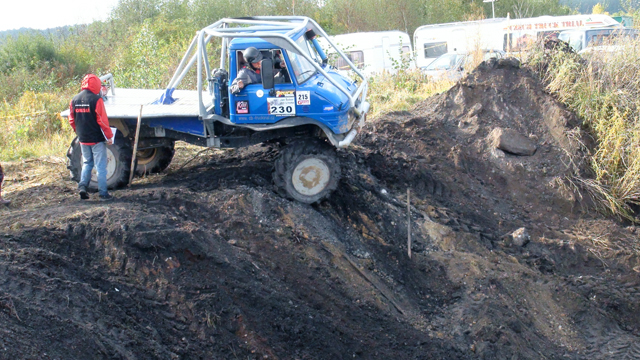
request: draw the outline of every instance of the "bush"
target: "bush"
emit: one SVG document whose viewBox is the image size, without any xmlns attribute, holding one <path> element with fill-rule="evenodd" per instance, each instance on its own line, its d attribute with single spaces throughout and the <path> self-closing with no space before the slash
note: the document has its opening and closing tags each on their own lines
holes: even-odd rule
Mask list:
<svg viewBox="0 0 640 360">
<path fill-rule="evenodd" d="M 0 97 L 7 101 L 11 102 L 25 91 L 42 92 L 50 92 L 66 86 L 73 79 L 80 78 L 90 70 L 91 59 L 86 49 L 72 41 L 68 41 L 49 39 L 39 33 L 26 33 L 15 39 L 9 38 L 0 48 Z"/>
<path fill-rule="evenodd" d="M 121 55 L 116 59 L 113 73 L 118 86 L 151 89 L 162 88 L 167 85 L 173 74 L 173 70 L 178 65 L 192 38 L 185 34 L 187 32 L 184 27 L 177 26 L 173 23 L 169 23 L 160 18 L 154 23 L 146 22 L 140 27 L 138 32 L 132 35 L 121 50 Z M 194 76 L 185 78 L 185 82 L 190 81 Z"/>
</svg>

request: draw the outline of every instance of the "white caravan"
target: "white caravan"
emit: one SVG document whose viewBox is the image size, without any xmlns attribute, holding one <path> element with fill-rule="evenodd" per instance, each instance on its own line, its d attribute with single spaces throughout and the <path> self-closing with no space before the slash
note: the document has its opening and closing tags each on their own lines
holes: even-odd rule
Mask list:
<svg viewBox="0 0 640 360">
<path fill-rule="evenodd" d="M 407 33 L 395 30 L 393 31 L 365 32 L 342 34 L 331 37 L 331 41 L 347 55 L 357 68 L 361 69 L 364 74 L 369 75 L 385 71 L 393 73 L 396 67 L 402 64 L 403 57 L 410 67 L 415 67 L 413 60 L 410 37 Z M 340 70 L 347 70 L 351 69 L 344 59 L 338 57 L 335 66 Z M 320 40 L 323 48 L 327 48 L 326 41 Z"/>
<path fill-rule="evenodd" d="M 416 54 L 416 66 L 419 68 L 424 68 L 430 64 L 433 60 L 446 53 L 461 52 L 468 52 L 478 48 L 483 49 L 502 49 L 501 42 L 501 38 L 497 34 L 501 32 L 506 18 L 484 19 L 483 20 L 425 25 L 417 28 L 414 34 L 414 47 Z"/>
<path fill-rule="evenodd" d="M 557 36 L 561 30 L 602 27 L 618 27 L 622 26 L 615 20 L 607 15 L 592 14 L 590 15 L 546 16 L 518 19 L 501 18 L 462 22 L 427 25 L 417 28 L 414 34 L 414 48 L 416 52 L 416 65 L 420 68 L 424 68 L 439 56 L 447 52 L 468 52 L 476 49 L 489 50 L 501 50 L 509 52 L 515 52 L 522 51 L 532 42 L 544 37 Z"/>
</svg>

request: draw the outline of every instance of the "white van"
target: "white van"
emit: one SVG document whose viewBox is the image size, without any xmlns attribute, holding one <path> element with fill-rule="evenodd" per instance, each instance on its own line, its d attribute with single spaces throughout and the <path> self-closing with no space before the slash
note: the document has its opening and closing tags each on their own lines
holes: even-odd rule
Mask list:
<svg viewBox="0 0 640 360">
<path fill-rule="evenodd" d="M 395 68 L 402 63 L 403 59 L 411 67 L 415 67 L 412 54 L 410 35 L 404 32 L 395 30 L 393 31 L 365 32 L 342 34 L 331 37 L 331 41 L 341 49 L 349 58 L 364 74 L 369 75 L 385 71 L 393 73 Z M 335 66 L 340 70 L 348 70 L 349 66 L 344 59 L 338 57 Z M 319 39 L 322 48 L 326 48 L 324 39 Z"/>
</svg>

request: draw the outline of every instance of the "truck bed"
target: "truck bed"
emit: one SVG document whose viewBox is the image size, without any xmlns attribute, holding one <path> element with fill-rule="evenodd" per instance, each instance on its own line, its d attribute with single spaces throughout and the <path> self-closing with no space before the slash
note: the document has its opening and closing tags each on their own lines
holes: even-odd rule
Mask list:
<svg viewBox="0 0 640 360">
<path fill-rule="evenodd" d="M 199 117 L 198 98 L 198 92 L 194 90 L 174 90 L 172 97 L 177 100 L 171 104 L 166 105 L 160 104 L 151 104 L 155 101 L 163 94 L 165 90 L 155 89 L 135 89 L 117 88 L 115 91 L 116 95 L 109 95 L 104 103 L 108 118 L 137 118 L 140 111 L 140 105 L 144 105 L 142 114 L 143 118 L 176 117 Z M 203 101 L 206 108 L 212 106 L 211 97 L 207 92 L 203 92 Z M 61 113 L 61 116 L 68 117 L 69 111 L 68 109 Z"/>
</svg>

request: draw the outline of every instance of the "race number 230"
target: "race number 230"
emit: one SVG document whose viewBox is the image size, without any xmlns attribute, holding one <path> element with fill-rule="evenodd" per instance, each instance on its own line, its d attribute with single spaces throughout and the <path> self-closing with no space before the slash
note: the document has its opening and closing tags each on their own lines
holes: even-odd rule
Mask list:
<svg viewBox="0 0 640 360">
<path fill-rule="evenodd" d="M 282 106 L 271 106 L 270 109 L 270 114 L 278 115 L 281 114 L 291 114 L 293 113 L 293 109 L 292 106 L 286 106 L 280 105 Z"/>
<path fill-rule="evenodd" d="M 282 116 L 286 116 L 295 115 L 295 98 L 291 97 L 282 97 L 280 98 L 268 98 L 269 114 L 273 115 Z"/>
</svg>

